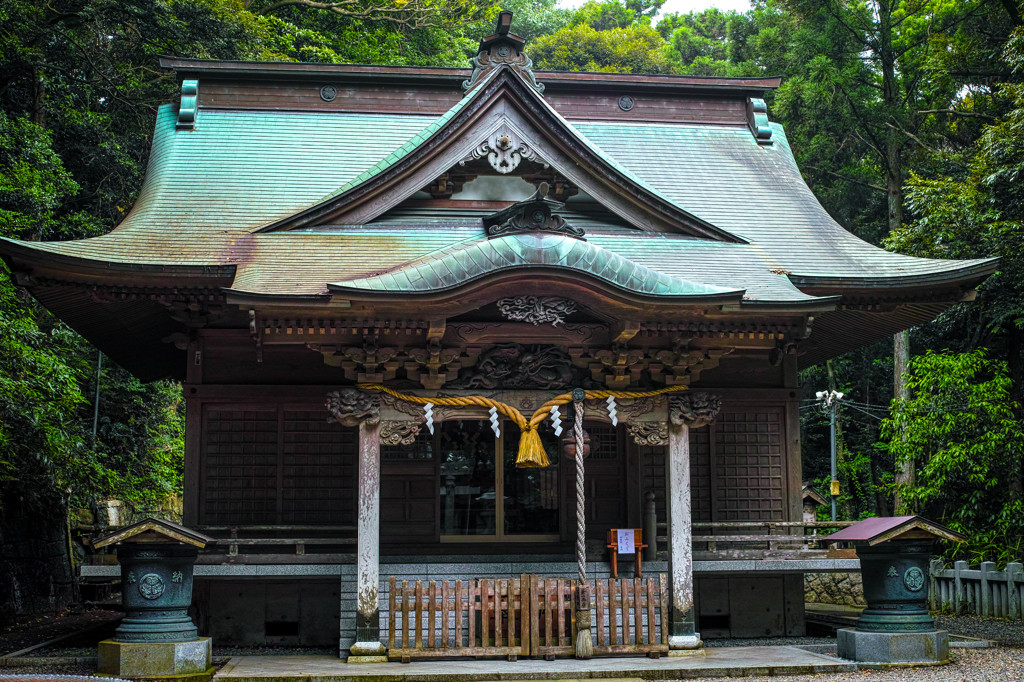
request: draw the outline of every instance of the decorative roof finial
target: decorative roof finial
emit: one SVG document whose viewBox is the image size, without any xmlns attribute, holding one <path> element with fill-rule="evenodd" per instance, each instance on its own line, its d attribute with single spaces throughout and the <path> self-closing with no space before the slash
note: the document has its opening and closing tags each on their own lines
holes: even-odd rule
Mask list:
<svg viewBox="0 0 1024 682">
<path fill-rule="evenodd" d="M 484 77 L 501 64 L 508 64 L 539 92 L 543 93 L 544 85 L 537 82 L 532 70 L 532 60 L 522 51 L 526 40 L 510 32 L 513 13 L 509 11 L 503 11 L 499 13 L 495 29 L 495 33 L 482 39 L 478 53 L 473 59 L 474 70 L 471 78 L 463 83 L 464 90 L 468 91 L 478 84 Z"/>
</svg>

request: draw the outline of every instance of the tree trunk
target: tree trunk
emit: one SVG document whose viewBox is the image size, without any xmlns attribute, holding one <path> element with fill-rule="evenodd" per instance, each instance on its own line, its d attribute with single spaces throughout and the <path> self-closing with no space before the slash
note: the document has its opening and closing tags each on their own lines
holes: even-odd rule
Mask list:
<svg viewBox="0 0 1024 682">
<path fill-rule="evenodd" d="M 877 457 L 871 456 L 869 460 L 870 466 L 869 472 L 871 477 L 870 481 L 875 507 L 874 511 L 877 516 L 884 517 L 890 515 L 888 500 L 879 483 L 881 479 Z M 862 376 L 864 380 L 864 402 L 868 405 L 872 405 L 870 363 L 872 358 L 862 349 L 861 353 L 862 367 Z M 870 422 L 868 430 L 871 440 L 876 441 L 878 436 L 877 429 L 874 424 Z"/>
<path fill-rule="evenodd" d="M 906 386 L 905 377 L 909 363 L 909 332 L 905 330 L 894 335 L 894 399 L 906 401 L 910 396 Z M 915 476 L 915 469 L 913 460 L 895 463 L 896 470 L 895 475 L 897 484 L 910 486 L 914 484 Z M 902 496 L 897 491 L 894 501 L 894 508 L 896 513 L 904 512 Z"/>
<path fill-rule="evenodd" d="M 900 108 L 900 102 L 895 55 L 892 43 L 893 39 L 892 8 L 889 0 L 879 0 L 878 5 L 879 28 L 878 35 L 878 54 L 882 79 L 882 94 L 887 125 L 884 131 L 884 162 L 886 177 L 886 188 L 888 203 L 888 225 L 890 232 L 898 229 L 902 223 L 903 180 L 902 175 L 902 149 L 903 143 L 900 132 L 892 126 L 899 122 L 896 113 Z"/>
</svg>

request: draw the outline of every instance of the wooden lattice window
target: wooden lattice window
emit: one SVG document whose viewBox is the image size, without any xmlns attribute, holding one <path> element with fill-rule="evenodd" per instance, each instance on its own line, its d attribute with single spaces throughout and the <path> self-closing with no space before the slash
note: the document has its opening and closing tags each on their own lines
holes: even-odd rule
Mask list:
<svg viewBox="0 0 1024 682">
<path fill-rule="evenodd" d="M 264 524 L 276 522 L 277 514 L 277 478 L 278 416 L 275 410 L 208 410 L 206 432 L 203 522 L 210 525 L 227 524 Z"/>
<path fill-rule="evenodd" d="M 711 447 L 711 428 L 704 427 L 690 430 L 691 495 L 691 512 L 693 521 L 708 522 L 712 520 L 712 510 Z"/>
<path fill-rule="evenodd" d="M 690 429 L 691 477 L 691 512 L 693 521 L 712 521 L 711 444 L 711 428 Z M 641 504 L 646 500 L 645 496 L 648 491 L 654 492 L 656 511 L 659 523 L 666 522 L 665 486 L 667 446 L 637 446 L 641 464 Z"/>
<path fill-rule="evenodd" d="M 343 525 L 353 523 L 356 473 L 357 430 L 328 423 L 322 411 L 284 411 L 282 501 L 282 523 L 287 524 L 310 524 Z"/>
<path fill-rule="evenodd" d="M 745 520 L 784 521 L 784 482 L 783 478 L 784 448 L 783 414 L 780 408 L 754 408 L 743 412 L 722 412 L 715 423 L 716 505 L 716 520 L 722 521 Z"/>
<path fill-rule="evenodd" d="M 204 441 L 201 459 L 203 469 L 200 522 L 205 525 L 350 525 L 354 523 L 357 430 L 329 423 L 323 409 L 229 409 L 210 406 L 205 413 Z"/>
</svg>

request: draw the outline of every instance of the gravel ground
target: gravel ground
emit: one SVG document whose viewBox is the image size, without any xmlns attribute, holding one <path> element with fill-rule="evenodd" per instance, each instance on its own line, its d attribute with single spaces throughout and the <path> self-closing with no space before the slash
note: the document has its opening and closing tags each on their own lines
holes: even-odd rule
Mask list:
<svg viewBox="0 0 1024 682">
<path fill-rule="evenodd" d="M 852 673 L 835 673 L 812 676 L 804 675 L 782 677 L 788 682 L 818 681 L 822 680 L 882 682 L 987 682 L 1024 680 L 1024 623 L 981 618 L 974 616 L 940 616 L 935 619 L 940 627 L 962 636 L 999 641 L 1000 647 L 992 649 L 954 649 L 950 652 L 954 662 L 948 666 L 881 670 L 864 670 Z M 332 648 L 266 647 L 214 647 L 214 665 L 223 665 L 229 657 L 248 655 L 333 655 L 337 651 Z M 818 651 L 836 646 L 833 637 L 803 637 L 799 638 L 776 638 L 713 640 L 707 642 L 708 647 L 795 645 Z M 71 675 L 95 675 L 95 663 L 66 663 L 0 668 L 0 679 L 8 679 L 12 676 L 48 674 Z M 41 653 L 45 656 L 95 656 L 95 648 L 78 646 L 48 649 Z"/>
<path fill-rule="evenodd" d="M 1024 647 L 1024 621 L 1009 621 L 983 618 L 971 615 L 958 616 L 942 615 L 935 618 L 937 624 L 940 629 L 945 629 L 954 634 L 980 639 L 986 639 L 998 641 L 1003 647 Z"/>
<path fill-rule="evenodd" d="M 957 660 L 949 665 L 938 667 L 904 668 L 885 670 L 862 670 L 858 672 L 787 676 L 775 678 L 787 682 L 820 682 L 824 680 L 847 681 L 864 680 L 868 682 L 1012 682 L 1024 679 L 1024 649 L 997 648 L 993 649 L 957 649 L 953 656 Z M 700 678 L 690 682 L 719 682 L 722 678 Z"/>
</svg>

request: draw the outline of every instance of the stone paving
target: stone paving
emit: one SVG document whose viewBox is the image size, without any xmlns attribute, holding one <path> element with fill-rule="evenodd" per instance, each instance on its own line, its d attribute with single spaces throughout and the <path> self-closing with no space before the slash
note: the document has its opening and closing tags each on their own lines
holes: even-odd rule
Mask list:
<svg viewBox="0 0 1024 682">
<path fill-rule="evenodd" d="M 291 679 L 306 682 L 470 682 L 552 679 L 568 680 L 599 679 L 660 680 L 771 675 L 816 674 L 857 670 L 854 663 L 811 652 L 792 646 L 708 648 L 695 655 L 654 659 L 636 658 L 597 658 L 587 661 L 571 659 L 506 661 L 496 660 L 423 661 L 406 664 L 394 663 L 352 665 L 332 656 L 241 656 L 232 658 L 213 678 L 220 682 L 274 682 Z"/>
</svg>

